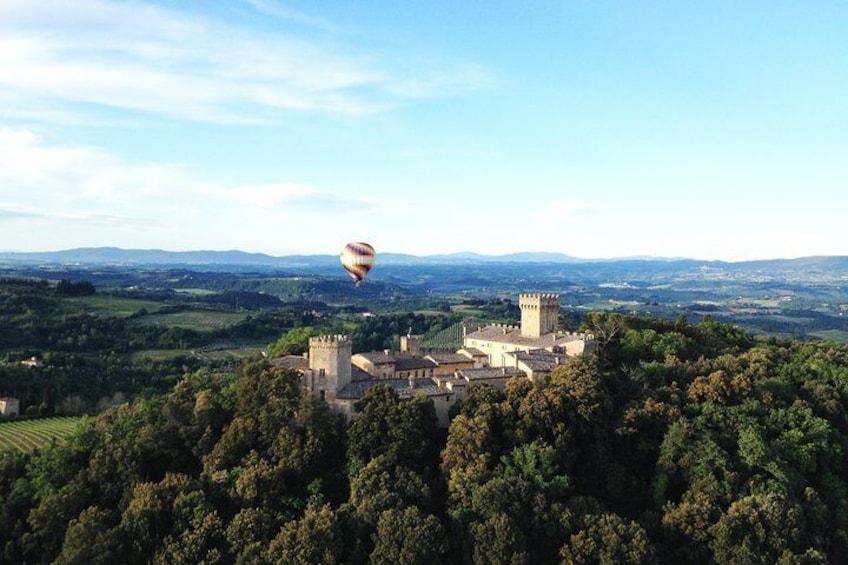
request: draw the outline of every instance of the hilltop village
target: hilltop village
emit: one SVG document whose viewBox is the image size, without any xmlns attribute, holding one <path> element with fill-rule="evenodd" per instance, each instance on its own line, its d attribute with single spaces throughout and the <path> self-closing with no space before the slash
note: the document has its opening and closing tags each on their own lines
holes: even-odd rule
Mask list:
<svg viewBox="0 0 848 565">
<path fill-rule="evenodd" d="M 388 350 L 352 354 L 352 342 L 347 335 L 324 335 L 310 338 L 308 356 L 285 356 L 274 359 L 276 366 L 297 370 L 302 374 L 304 389 L 317 394 L 349 419 L 355 415 L 354 405 L 372 387 L 379 384 L 390 385 L 402 400 L 422 393 L 433 399 L 439 424 L 447 428 L 450 408 L 461 398 L 467 386 L 476 383 L 488 383 L 502 390 L 508 379 L 518 377 L 541 383 L 568 357 L 582 355 L 591 350 L 594 343 L 592 335 L 559 332 L 557 326 L 560 308 L 559 294 L 520 294 L 521 326 L 499 325 L 483 326 L 464 334 L 462 348 L 455 352 L 421 352 L 418 337 L 410 335 L 401 336 L 399 353 Z"/>
</svg>

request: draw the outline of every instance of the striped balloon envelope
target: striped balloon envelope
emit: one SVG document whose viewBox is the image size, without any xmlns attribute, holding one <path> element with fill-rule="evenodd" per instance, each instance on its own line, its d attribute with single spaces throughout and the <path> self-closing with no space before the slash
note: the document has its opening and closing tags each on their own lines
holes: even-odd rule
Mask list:
<svg viewBox="0 0 848 565">
<path fill-rule="evenodd" d="M 375 263 L 375 250 L 370 244 L 361 242 L 352 242 L 345 245 L 340 254 L 340 260 L 343 267 L 356 282 L 357 287 L 372 268 Z"/>
</svg>

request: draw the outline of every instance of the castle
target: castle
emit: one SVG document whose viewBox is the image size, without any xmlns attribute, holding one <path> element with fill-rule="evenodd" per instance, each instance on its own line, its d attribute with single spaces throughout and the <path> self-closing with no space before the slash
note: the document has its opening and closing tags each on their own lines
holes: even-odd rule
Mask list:
<svg viewBox="0 0 848 565">
<path fill-rule="evenodd" d="M 520 294 L 519 299 L 519 306 L 521 313 L 521 326 L 495 325 L 485 326 L 465 335 L 463 341 L 463 350 L 472 355 L 485 356 L 489 365 L 497 367 L 506 366 L 514 366 L 520 356 L 516 354 L 520 352 L 529 353 L 533 352 L 544 356 L 541 352 L 573 356 L 582 355 L 594 342 L 589 334 L 563 333 L 557 331 L 559 313 L 560 309 L 559 294 Z"/>
<path fill-rule="evenodd" d="M 310 338 L 308 357 L 286 356 L 275 359 L 274 363 L 281 367 L 297 370 L 301 373 L 306 391 L 318 394 L 336 410 L 344 414 L 349 419 L 355 416 L 355 403 L 364 396 L 371 387 L 382 384 L 392 387 L 401 399 L 409 399 L 418 394 L 424 394 L 433 400 L 439 425 L 447 428 L 449 409 L 462 397 L 467 385 L 478 383 L 489 383 L 502 390 L 508 379 L 518 377 L 538 382 L 543 380 L 570 356 L 582 355 L 590 351 L 594 342 L 589 334 L 558 333 L 559 296 L 555 294 L 520 294 L 521 322 L 520 327 L 497 325 L 484 326 L 464 335 L 462 348 L 455 353 L 421 353 L 417 337 L 409 335 L 401 337 L 401 351 L 397 353 L 388 350 L 352 354 L 352 342 L 347 335 L 324 335 Z"/>
</svg>

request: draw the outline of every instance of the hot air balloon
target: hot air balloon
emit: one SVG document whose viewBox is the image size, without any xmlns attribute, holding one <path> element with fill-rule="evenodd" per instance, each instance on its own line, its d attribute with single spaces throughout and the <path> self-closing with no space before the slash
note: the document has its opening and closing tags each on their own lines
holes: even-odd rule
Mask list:
<svg viewBox="0 0 848 565">
<path fill-rule="evenodd" d="M 375 250 L 370 244 L 362 242 L 352 242 L 345 245 L 340 254 L 340 259 L 342 266 L 355 281 L 358 287 L 361 282 L 372 268 L 375 263 Z"/>
</svg>

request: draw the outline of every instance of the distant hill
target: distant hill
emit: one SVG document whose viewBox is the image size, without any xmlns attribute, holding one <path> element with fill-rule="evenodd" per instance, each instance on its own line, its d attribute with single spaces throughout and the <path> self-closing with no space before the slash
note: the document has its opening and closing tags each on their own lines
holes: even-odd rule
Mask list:
<svg viewBox="0 0 848 565">
<path fill-rule="evenodd" d="M 207 266 L 234 266 L 291 269 L 301 270 L 305 269 L 335 267 L 338 263 L 338 255 L 300 255 L 276 256 L 260 253 L 250 253 L 237 250 L 217 251 L 179 251 L 124 249 L 113 247 L 96 247 L 47 252 L 0 252 L 0 264 L 118 265 Z M 734 262 L 712 261 L 700 261 L 691 259 L 651 257 L 599 259 L 579 258 L 559 253 L 535 252 L 524 252 L 501 255 L 487 255 L 470 252 L 421 256 L 395 253 L 379 253 L 378 265 L 408 266 L 427 265 L 480 265 L 502 263 L 566 264 L 611 263 L 625 263 L 671 267 L 672 264 L 693 266 L 697 265 L 714 266 L 723 268 L 797 270 L 848 270 L 848 256 L 826 256 Z"/>
<path fill-rule="evenodd" d="M 338 255 L 305 255 L 273 256 L 261 253 L 249 253 L 237 250 L 219 251 L 175 251 L 123 249 L 114 247 L 99 247 L 95 248 L 81 248 L 50 252 L 0 252 L 0 262 L 10 263 L 45 264 L 144 265 L 249 265 L 269 267 L 319 267 L 338 264 Z M 563 254 L 536 252 L 501 255 L 486 255 L 468 252 L 423 256 L 394 253 L 380 253 L 378 261 L 381 265 L 462 264 L 477 264 L 502 262 L 521 263 L 565 263 L 586 261 Z"/>
<path fill-rule="evenodd" d="M 248 253 L 236 250 L 222 251 L 197 251 L 175 252 L 159 250 L 146 250 L 124 249 L 113 247 L 100 247 L 96 248 L 79 248 L 52 252 L 0 253 L 0 261 L 7 262 L 79 264 L 108 264 L 112 265 L 145 264 L 218 264 L 222 265 L 245 264 L 266 265 L 276 262 L 277 258 L 262 253 Z"/>
</svg>

